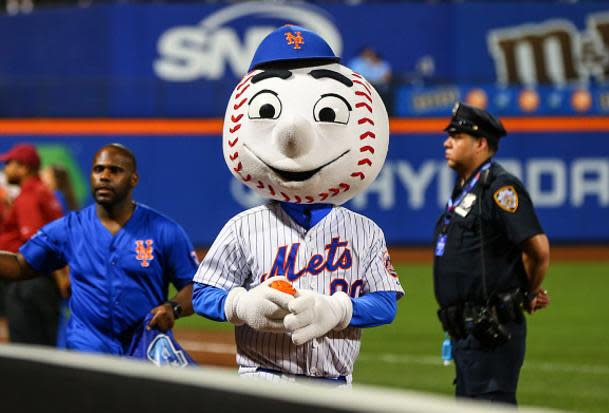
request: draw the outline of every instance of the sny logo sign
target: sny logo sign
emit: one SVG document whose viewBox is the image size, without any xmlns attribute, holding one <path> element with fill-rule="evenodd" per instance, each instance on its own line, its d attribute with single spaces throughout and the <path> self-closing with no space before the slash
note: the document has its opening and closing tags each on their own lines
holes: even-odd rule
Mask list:
<svg viewBox="0 0 609 413">
<path fill-rule="evenodd" d="M 251 57 L 262 40 L 273 30 L 286 22 L 299 26 L 313 29 L 330 44 L 339 57 L 342 51 L 342 41 L 341 32 L 323 9 L 307 4 L 279 4 L 264 2 L 235 2 L 236 4 L 218 9 L 215 13 L 209 14 L 197 24 L 170 27 L 158 38 L 157 49 L 160 56 L 154 62 L 154 71 L 159 78 L 172 82 L 184 82 L 202 79 L 209 80 L 217 80 L 231 75 L 239 78 L 247 72 Z M 299 49 L 304 42 L 302 34 L 293 33 L 291 39 L 286 39 L 285 46 Z M 248 22 L 244 29 L 240 27 L 242 20 Z"/>
<path fill-rule="evenodd" d="M 285 33 L 286 40 L 288 45 L 294 45 L 294 49 L 301 49 L 300 45 L 305 43 L 304 42 L 304 38 L 302 36 L 300 31 L 297 31 L 295 35 L 290 32 Z"/>
<path fill-rule="evenodd" d="M 148 262 L 154 259 L 153 252 L 153 240 L 135 240 L 136 248 L 135 250 L 137 254 L 136 259 L 141 261 L 141 267 L 147 267 L 151 264 Z"/>
</svg>

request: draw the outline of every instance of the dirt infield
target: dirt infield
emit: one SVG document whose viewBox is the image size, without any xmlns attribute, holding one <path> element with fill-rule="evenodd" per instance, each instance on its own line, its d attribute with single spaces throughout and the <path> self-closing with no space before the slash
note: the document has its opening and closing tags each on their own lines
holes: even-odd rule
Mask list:
<svg viewBox="0 0 609 413">
<path fill-rule="evenodd" d="M 189 329 L 177 329 L 174 333 L 178 341 L 199 365 L 206 365 L 224 367 L 236 367 L 235 355 L 236 347 L 235 348 L 234 333 L 231 331 L 208 331 Z M 0 343 L 7 343 L 9 339 L 7 324 L 5 318 L 0 318 Z"/>
<path fill-rule="evenodd" d="M 201 365 L 208 365 L 224 367 L 232 367 L 236 368 L 236 349 L 233 331 L 209 331 L 189 329 L 176 329 L 174 333 L 177 340 L 190 355 Z"/>
</svg>

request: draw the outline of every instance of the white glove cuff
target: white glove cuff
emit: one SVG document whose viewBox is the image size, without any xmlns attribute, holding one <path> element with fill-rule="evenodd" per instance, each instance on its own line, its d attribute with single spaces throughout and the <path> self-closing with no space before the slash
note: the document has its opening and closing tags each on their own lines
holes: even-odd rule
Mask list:
<svg viewBox="0 0 609 413">
<path fill-rule="evenodd" d="M 337 325 L 333 330 L 335 331 L 339 331 L 347 328 L 352 318 L 353 308 L 351 298 L 345 293 L 341 291 L 335 293 L 330 297 L 333 299 L 339 304 L 340 308 L 343 312 L 343 316 Z"/>
<path fill-rule="evenodd" d="M 242 287 L 236 287 L 229 291 L 225 302 L 224 309 L 227 320 L 231 323 L 237 326 L 243 325 L 245 322 L 238 318 L 236 310 L 240 295 L 246 293 L 246 289 Z"/>
</svg>

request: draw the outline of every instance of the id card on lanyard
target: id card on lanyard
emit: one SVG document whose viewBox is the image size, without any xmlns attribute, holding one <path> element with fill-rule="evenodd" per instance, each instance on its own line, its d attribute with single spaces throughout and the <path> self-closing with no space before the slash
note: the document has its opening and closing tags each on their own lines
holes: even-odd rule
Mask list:
<svg viewBox="0 0 609 413">
<path fill-rule="evenodd" d="M 442 256 L 444 255 L 447 239 L 448 228 L 452 220 L 455 208 L 460 205 L 463 200 L 473 189 L 479 180 L 480 177 L 483 172 L 490 168 L 491 164 L 491 161 L 489 161 L 483 165 L 478 172 L 466 185 L 458 197 L 454 200 L 450 196 L 447 202 L 446 209 L 444 214 L 441 233 L 438 236 L 435 247 L 435 256 Z"/>
<path fill-rule="evenodd" d="M 439 236 L 436 243 L 435 250 L 435 256 L 443 256 L 447 238 L 447 233 L 442 232 Z"/>
</svg>

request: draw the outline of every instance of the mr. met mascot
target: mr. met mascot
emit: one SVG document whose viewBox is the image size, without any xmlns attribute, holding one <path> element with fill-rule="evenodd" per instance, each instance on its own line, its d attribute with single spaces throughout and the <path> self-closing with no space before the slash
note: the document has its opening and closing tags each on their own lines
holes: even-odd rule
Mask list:
<svg viewBox="0 0 609 413">
<path fill-rule="evenodd" d="M 236 326 L 237 361 L 241 375 L 289 382 L 316 379 L 339 385 L 351 384 L 353 367 L 360 350 L 361 329 L 389 323 L 394 319 L 398 300 L 404 293 L 389 258 L 383 232 L 373 221 L 341 206 L 373 182 L 385 162 L 389 137 L 387 112 L 379 95 L 363 77 L 343 65 L 323 38 L 305 28 L 288 25 L 271 32 L 261 43 L 254 56 L 249 72 L 237 85 L 229 101 L 224 123 L 223 148 L 226 164 L 237 179 L 270 201 L 265 205 L 246 210 L 232 218 L 220 232 L 196 273 L 193 300 L 195 311 L 210 319 L 230 322 Z M 297 291 L 294 296 L 270 287 L 275 280 L 289 281 Z"/>
</svg>

